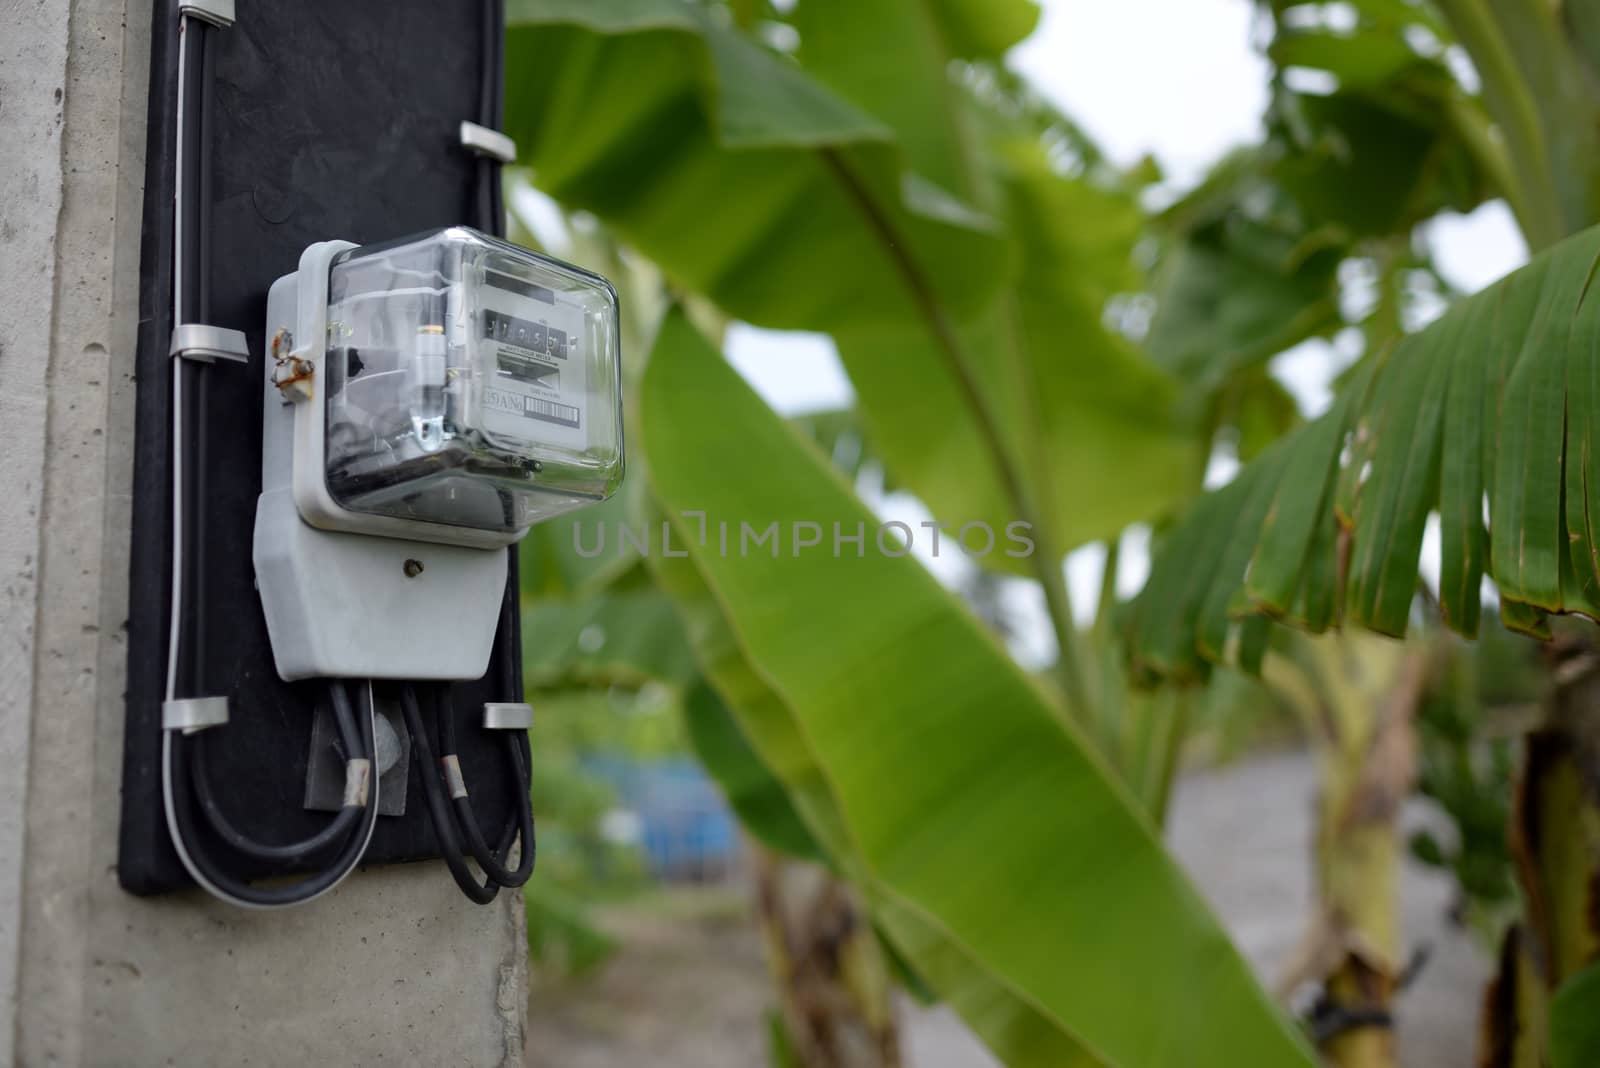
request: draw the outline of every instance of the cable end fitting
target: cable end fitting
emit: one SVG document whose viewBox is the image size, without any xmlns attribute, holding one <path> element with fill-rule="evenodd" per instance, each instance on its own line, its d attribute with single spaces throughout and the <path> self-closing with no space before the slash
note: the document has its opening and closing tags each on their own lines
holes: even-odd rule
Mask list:
<svg viewBox="0 0 1600 1068">
<path fill-rule="evenodd" d="M 368 803 L 368 792 L 371 776 L 371 760 L 358 758 L 346 762 L 346 777 L 343 800 L 343 807 L 365 807 Z"/>
<path fill-rule="evenodd" d="M 441 761 L 449 793 L 452 798 L 466 798 L 468 794 L 457 756 L 453 753 L 443 757 Z"/>
</svg>

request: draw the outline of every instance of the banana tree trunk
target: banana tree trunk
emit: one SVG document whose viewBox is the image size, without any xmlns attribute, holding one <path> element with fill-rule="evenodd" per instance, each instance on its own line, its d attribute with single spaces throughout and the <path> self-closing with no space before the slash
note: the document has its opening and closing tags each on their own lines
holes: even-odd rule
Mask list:
<svg viewBox="0 0 1600 1068">
<path fill-rule="evenodd" d="M 1428 674 L 1428 649 L 1351 635 L 1322 638 L 1306 643 L 1301 672 L 1291 679 L 1277 671 L 1280 686 L 1308 718 L 1321 774 L 1314 859 L 1319 910 L 1279 988 L 1285 996 L 1309 981 L 1322 988 L 1310 1022 L 1327 1062 L 1340 1068 L 1389 1068 L 1395 1064 L 1392 1012 L 1400 974 L 1398 883 L 1403 846 L 1398 826 L 1399 807 L 1411 790 L 1416 770 L 1415 716 Z"/>
<path fill-rule="evenodd" d="M 1486 996 L 1479 1064 L 1484 1068 L 1537 1068 L 1574 1063 L 1551 1034 L 1562 1023 L 1551 1014 L 1562 987 L 1600 957 L 1600 654 L 1588 639 L 1557 638 L 1549 647 L 1553 683 L 1542 726 L 1527 735 L 1513 809 L 1510 843 L 1524 902 L 1523 918 L 1507 932 L 1501 948 L 1498 972 Z M 1600 1013 L 1600 1005 L 1578 1006 L 1578 1015 Z"/>
<path fill-rule="evenodd" d="M 787 860 L 754 844 L 758 917 L 780 1006 L 772 1028 L 774 1068 L 899 1068 L 901 1063 L 899 1035 L 887 962 L 863 908 L 848 887 L 815 864 Z"/>
</svg>

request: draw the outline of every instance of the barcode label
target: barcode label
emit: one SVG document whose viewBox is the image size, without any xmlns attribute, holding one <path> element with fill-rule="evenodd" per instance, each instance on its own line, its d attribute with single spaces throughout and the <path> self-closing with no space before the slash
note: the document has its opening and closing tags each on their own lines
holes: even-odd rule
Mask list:
<svg viewBox="0 0 1600 1068">
<path fill-rule="evenodd" d="M 524 414 L 530 417 L 575 428 L 579 427 L 579 408 L 530 396 L 525 398 Z"/>
</svg>

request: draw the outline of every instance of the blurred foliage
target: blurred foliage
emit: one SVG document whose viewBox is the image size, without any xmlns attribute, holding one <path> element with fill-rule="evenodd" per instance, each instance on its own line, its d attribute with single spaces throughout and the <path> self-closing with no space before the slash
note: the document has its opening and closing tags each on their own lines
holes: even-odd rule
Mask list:
<svg viewBox="0 0 1600 1068">
<path fill-rule="evenodd" d="M 1593 1010 L 1600 1001 L 1600 964 L 1591 964 L 1565 983 L 1555 996 L 1551 1008 L 1551 1068 L 1585 1068 L 1600 1061 L 1600 1017 Z"/>
<path fill-rule="evenodd" d="M 1592 20 L 1573 19 L 1569 43 L 1528 0 L 1260 4 L 1274 83 L 1260 141 L 1229 154 L 1196 189 L 1174 192 L 1151 161 L 1120 169 L 1003 62 L 1038 17 L 1024 0 L 734 0 L 730 2 L 510 0 L 507 120 L 533 182 L 567 209 L 574 257 L 607 273 L 623 288 L 630 478 L 616 501 L 537 529 L 524 550 L 528 678 L 548 691 L 589 686 L 615 701 L 671 704 L 681 731 L 602 744 L 692 744 L 752 833 L 779 851 L 820 855 L 856 887 L 907 973 L 947 1000 L 1009 1065 L 1309 1063 L 1309 1053 L 1260 991 L 1154 836 L 1185 741 L 1199 727 L 1222 754 L 1247 744 L 1257 722 L 1282 722 L 1284 702 L 1248 677 L 1282 641 L 1259 609 L 1321 629 L 1349 599 L 1353 621 L 1400 631 L 1410 616 L 1422 519 L 1439 494 L 1466 520 L 1445 530 L 1448 622 L 1476 631 L 1475 583 L 1485 555 L 1467 457 L 1489 453 L 1451 438 L 1460 464 L 1437 463 L 1440 392 L 1467 397 L 1479 378 L 1438 370 L 1489 324 L 1417 332 L 1453 298 L 1414 230 L 1431 217 L 1505 196 L 1537 248 L 1586 222 L 1595 115 L 1569 74 L 1591 60 Z M 964 607 L 911 560 L 720 554 L 695 520 L 874 521 L 849 490 L 878 476 L 948 522 L 1032 523 L 1033 557 L 984 556 Z M 1504 769 L 1476 711 L 1441 699 L 1424 703 L 1424 783 L 1463 829 L 1455 846 L 1419 843 L 1486 904 L 1505 888 L 1481 795 Z M 830 335 L 856 390 L 853 409 L 779 421 L 707 347 L 730 319 Z M 1094 540 L 1114 549 L 1134 522 L 1154 525 L 1159 562 L 1138 603 L 1119 614 L 1109 580 L 1092 628 L 1076 627 L 1061 565 L 1067 549 Z M 1349 365 L 1339 407 L 1309 427 L 1272 370 L 1273 357 L 1309 339 L 1331 339 Z M 1003 582 L 1036 582 L 1057 639 L 1049 678 L 1025 676 L 974 618 L 1004 634 Z M 1221 493 L 1195 498 L 1219 446 L 1251 464 Z M 1537 284 L 1518 293 L 1508 331 L 1547 305 Z M 1205 969 L 1206 1009 L 1166 982 Z M 1206 684 L 1202 690 L 1139 691 L 1158 674 Z M 649 533 L 648 549 L 617 549 L 617 523 Z M 1167 1024 L 1154 1033 L 1137 1007 L 1154 1003 Z M 603 526 L 614 540 L 592 555 L 582 549 Z M 1465 400 L 1451 427 L 1488 413 Z M 1275 537 L 1291 549 L 1253 559 Z"/>
<path fill-rule="evenodd" d="M 850 408 L 802 414 L 791 420 L 797 428 L 807 435 L 853 485 L 868 471 L 879 478 L 878 489 L 883 494 L 893 493 L 900 488 L 891 471 L 885 467 L 880 457 L 875 454 L 870 436 L 862 424 L 858 413 Z"/>
<path fill-rule="evenodd" d="M 1130 894 L 1179 903 L 1190 893 L 1146 822 L 1030 683 L 920 566 L 907 559 L 804 555 L 782 559 L 719 553 L 687 535 L 688 559 L 652 556 L 655 573 L 682 608 L 702 664 L 773 773 L 806 800 L 795 805 L 838 867 L 862 888 L 898 949 L 1012 1063 L 1051 1064 L 1080 1041 L 1125 1048 L 1141 1041 L 1139 1018 L 1107 975 L 1113 959 L 1171 959 L 1171 969 L 1138 969 L 1148 998 L 1168 1004 L 1199 955 L 1211 959 L 1212 1003 L 1231 1005 L 1226 1021 L 1196 1023 L 1180 1053 L 1192 1065 L 1242 1055 L 1274 1062 L 1301 1056 L 1298 1040 L 1276 1017 L 1238 956 L 1217 962 L 1215 922 L 1203 912 L 1177 907 L 1140 911 L 1137 930 L 1123 924 L 1114 943 L 1089 938 Z M 766 409 L 680 316 L 663 326 L 640 396 L 653 484 L 666 515 L 684 515 L 691 501 L 712 515 L 832 516 L 853 526 L 867 516 L 823 458 Z M 1107 955 L 1097 966 L 1064 971 L 1030 951 L 1023 925 L 1041 939 Z M 987 896 L 961 892 L 981 855 L 982 881 L 1003 888 L 1009 908 L 996 912 Z M 729 439 L 746 443 L 711 471 L 689 462 Z M 1087 851 L 1115 850 L 1118 862 L 1076 879 Z M 1057 1031 L 1031 1002 L 1080 1020 L 1070 1034 Z M 1021 1013 L 1035 1039 L 1021 1043 L 1014 1020 Z M 985 955 L 951 961 L 976 941 Z"/>
<path fill-rule="evenodd" d="M 719 784 L 744 826 L 771 850 L 788 857 L 826 863 L 826 857 L 781 784 L 771 775 L 716 691 L 701 679 L 685 697 L 683 710 L 686 726 L 696 754 Z"/>
<path fill-rule="evenodd" d="M 530 951 L 536 964 L 549 975 L 580 977 L 596 967 L 615 947 L 614 940 L 593 923 L 589 911 L 595 904 L 627 898 L 649 885 L 638 845 L 607 833 L 607 818 L 620 811 L 616 792 L 584 765 L 587 759 L 620 753 L 643 758 L 684 751 L 673 695 L 655 686 L 635 692 L 588 689 L 530 693 L 537 712 L 532 788 L 537 822 L 538 874 L 525 889 Z"/>
<path fill-rule="evenodd" d="M 1466 653 L 1443 632 L 1480 636 L 1480 586 L 1492 579 L 1505 627 L 1549 640 L 1558 613 L 1599 619 L 1589 462 L 1595 430 L 1594 343 L 1600 328 L 1588 291 L 1600 238 L 1591 227 L 1600 216 L 1600 81 L 1595 81 L 1592 22 L 1569 6 L 1517 0 L 1376 0 L 1323 4 L 1272 1 L 1269 56 L 1278 67 L 1266 152 L 1231 161 L 1225 173 L 1268 181 L 1270 193 L 1256 193 L 1257 217 L 1276 220 L 1298 257 L 1280 257 L 1282 289 L 1325 249 L 1339 250 L 1338 282 L 1360 263 L 1372 292 L 1354 309 L 1345 286 L 1336 319 L 1319 312 L 1270 322 L 1361 342 L 1332 411 L 1265 448 L 1229 485 L 1199 500 L 1167 539 L 1129 621 L 1128 642 L 1141 678 L 1203 679 L 1220 663 L 1258 671 L 1281 623 L 1320 633 L 1363 628 L 1394 636 L 1421 632 L 1424 648 L 1447 650 L 1448 669 L 1418 710 L 1422 790 L 1440 803 L 1454 825 L 1451 836 L 1418 835 L 1412 851 L 1456 876 L 1464 918 L 1500 944 L 1500 973 L 1485 1003 L 1481 1064 L 1504 1068 L 1550 1063 L 1584 1044 L 1572 1005 L 1592 1014 L 1595 995 L 1573 968 L 1594 946 L 1594 917 L 1579 904 L 1594 877 L 1595 771 L 1575 705 L 1588 701 L 1581 668 L 1560 667 L 1532 681 L 1492 622 L 1479 649 Z M 1531 264 L 1435 317 L 1452 295 L 1416 245 L 1414 226 L 1442 210 L 1465 210 L 1489 196 L 1505 197 L 1536 256 Z M 1236 360 L 1278 347 L 1279 339 L 1260 327 L 1253 297 L 1234 320 L 1252 328 L 1196 348 Z M 1327 1046 L 1339 1064 L 1388 1063 L 1384 1036 L 1358 1031 Z M 1441 566 L 1437 592 L 1418 582 L 1428 516 L 1440 516 Z M 1517 693 L 1524 711 L 1507 725 L 1489 694 Z M 1377 749 L 1361 774 L 1383 773 Z M 1512 738 L 1523 733 L 1520 762 L 1512 760 Z M 1293 158 L 1271 152 L 1273 142 L 1293 146 Z M 1536 693 L 1550 706 L 1542 713 L 1527 704 Z M 1309 284 L 1301 307 L 1316 308 Z"/>
<path fill-rule="evenodd" d="M 1497 946 L 1518 905 L 1514 871 L 1507 840 L 1515 765 L 1515 738 L 1548 685 L 1535 641 L 1490 624 L 1475 644 L 1452 643 L 1448 668 L 1438 674 L 1418 713 L 1420 753 L 1419 792 L 1437 803 L 1451 821 L 1452 833 L 1443 840 L 1428 829 L 1417 830 L 1410 843 L 1415 858 L 1451 873 L 1457 887 L 1456 919 L 1470 926 L 1488 946 Z"/>
<path fill-rule="evenodd" d="M 618 947 L 617 940 L 599 928 L 592 920 L 589 901 L 567 892 L 557 880 L 549 880 L 542 876 L 525 886 L 523 892 L 530 958 L 541 973 L 568 979 L 580 979 L 590 974 L 608 959 Z"/>
</svg>

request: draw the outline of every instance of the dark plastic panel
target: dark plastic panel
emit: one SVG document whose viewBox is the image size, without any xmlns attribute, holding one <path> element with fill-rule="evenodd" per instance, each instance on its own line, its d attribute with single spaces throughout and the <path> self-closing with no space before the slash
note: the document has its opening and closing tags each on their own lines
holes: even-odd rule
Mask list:
<svg viewBox="0 0 1600 1068">
<path fill-rule="evenodd" d="M 483 2 L 278 0 L 238 4 L 239 22 L 212 35 L 211 182 L 207 198 L 211 225 L 210 320 L 247 333 L 251 362 L 208 368 L 208 415 L 202 428 L 208 460 L 204 651 L 207 690 L 230 698 L 233 719 L 207 737 L 214 777 L 239 828 L 264 840 L 286 841 L 312 833 L 328 816 L 303 809 L 313 715 L 322 690 L 314 683 L 283 684 L 276 676 L 250 563 L 254 509 L 260 486 L 262 336 L 267 290 L 275 278 L 294 269 L 305 245 L 334 237 L 365 244 L 460 222 L 499 232 L 476 189 L 480 163 L 457 145 L 460 121 L 486 122 L 480 88 L 486 63 L 497 69 L 497 42 L 486 39 Z M 165 679 L 170 512 L 169 419 L 174 130 L 178 17 L 176 0 L 158 0 L 153 49 L 141 288 L 127 707 L 119 879 L 133 893 L 159 893 L 189 884 L 168 839 L 161 801 L 159 721 Z M 520 700 L 515 553 L 494 660 L 484 680 L 454 685 L 463 765 L 483 827 L 498 826 L 513 790 L 501 739 L 478 728 L 485 700 Z M 401 861 L 437 854 L 414 765 L 404 817 L 380 817 L 367 862 Z"/>
</svg>

